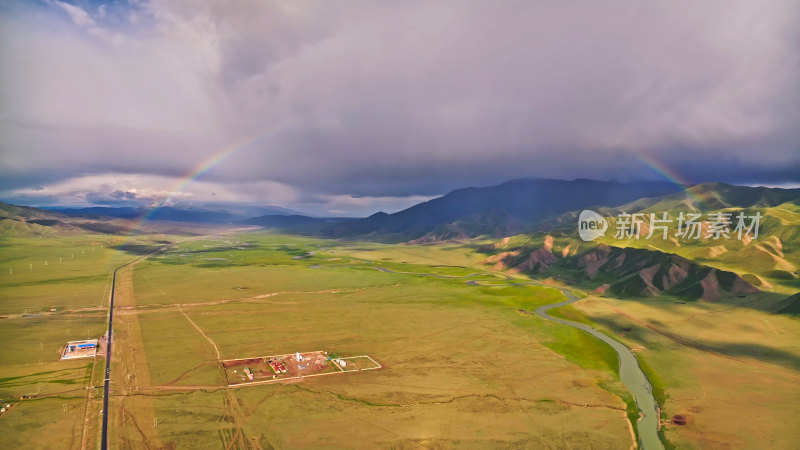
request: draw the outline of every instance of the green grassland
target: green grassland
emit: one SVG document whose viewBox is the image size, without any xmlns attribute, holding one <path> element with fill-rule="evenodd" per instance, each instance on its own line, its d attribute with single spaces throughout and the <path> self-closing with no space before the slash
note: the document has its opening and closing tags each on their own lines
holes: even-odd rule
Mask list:
<svg viewBox="0 0 800 450">
<path fill-rule="evenodd" d="M 725 270 L 729 270 L 743 275 L 745 279 L 760 289 L 783 294 L 791 294 L 800 290 L 800 278 L 797 273 L 800 268 L 800 212 L 797 205 L 789 202 L 775 207 L 753 208 L 723 208 L 714 212 L 729 213 L 734 219 L 742 210 L 747 216 L 759 213 L 761 218 L 758 237 L 752 241 L 741 240 L 733 232 L 729 238 L 678 239 L 671 235 L 665 241 L 662 237 L 619 239 L 615 238 L 616 220 L 613 216 L 609 220 L 609 230 L 604 238 L 598 241 L 614 246 L 653 249 L 676 254 L 700 263 Z M 643 210 L 645 223 L 649 222 L 650 212 L 655 213 L 658 218 L 662 212 L 667 212 L 671 218 L 675 219 L 680 211 L 692 211 L 685 205 L 658 204 Z M 735 219 L 731 228 L 736 226 Z M 674 235 L 674 225 L 671 229 Z M 707 219 L 705 213 L 702 218 Z"/>
<path fill-rule="evenodd" d="M 99 424 L 97 415 L 102 394 L 96 387 L 102 385 L 103 358 L 59 361 L 60 351 L 67 341 L 101 337 L 106 332 L 112 269 L 138 256 L 126 249 L 156 248 L 165 237 L 161 235 L 124 237 L 82 233 L 15 233 L 0 237 L 0 339 L 4 345 L 0 357 L 0 400 L 16 405 L 0 419 L 0 430 L 5 431 L 3 446 L 9 448 L 81 448 L 86 417 L 90 418 L 86 433 L 93 434 Z M 87 414 L 87 397 L 92 408 Z"/>
<path fill-rule="evenodd" d="M 15 237 L 0 240 L 0 296 L 3 300 L 0 306 L 0 314 L 38 313 L 54 307 L 58 309 L 103 306 L 106 302 L 105 294 L 110 285 L 109 271 L 114 264 L 122 260 L 118 252 L 110 248 L 111 242 L 106 236 L 77 236 L 64 237 Z"/>
<path fill-rule="evenodd" d="M 798 265 L 796 232 L 800 217 L 796 212 L 764 207 L 760 212 L 767 217 L 759 238 L 746 244 L 736 239 L 714 242 L 703 240 L 682 242 L 639 239 L 617 240 L 608 234 L 599 241 L 613 246 L 656 249 L 681 255 L 701 263 L 742 274 L 763 292 L 742 296 L 729 295 L 719 302 L 693 301 L 673 296 L 615 298 L 613 293 L 600 294 L 555 312 L 555 316 L 589 324 L 615 337 L 636 351 L 641 365 L 651 381 L 655 396 L 662 408 L 662 418 L 666 423 L 660 433 L 669 444 L 682 448 L 791 448 L 800 436 L 784 419 L 800 414 L 800 324 L 785 296 L 797 292 L 796 277 L 776 278 L 773 271 L 778 265 L 794 273 Z M 576 276 L 575 271 L 565 270 L 556 264 L 541 276 L 569 280 L 571 284 L 590 291 L 600 284 L 619 281 L 614 275 L 602 273 L 592 280 Z M 539 248 L 544 246 L 545 232 L 511 237 L 481 249 L 487 255 L 522 247 Z M 553 233 L 553 254 L 580 254 L 598 244 L 579 242 L 571 236 Z M 667 423 L 675 414 L 689 417 L 689 425 L 677 426 Z"/>
<path fill-rule="evenodd" d="M 654 393 L 662 408 L 662 418 L 667 420 L 678 413 L 691 419 L 688 426 L 666 426 L 662 431 L 666 439 L 680 448 L 752 448 L 765 446 L 771 448 L 791 448 L 798 437 L 795 427 L 784 419 L 800 414 L 800 325 L 795 318 L 756 310 L 704 302 L 679 304 L 666 300 L 659 301 L 649 300 L 636 301 L 591 297 L 574 305 L 572 320 L 579 318 L 615 336 L 628 346 L 638 351 L 637 355 L 654 388 Z M 743 416 L 749 417 L 747 421 L 737 420 Z"/>
<path fill-rule="evenodd" d="M 601 446 L 605 448 L 629 448 L 631 441 L 623 400 L 602 385 L 624 393 L 606 349 L 577 332 L 517 311 L 564 299 L 557 290 L 528 286 L 497 288 L 467 286 L 466 279 L 501 279 L 493 274 L 465 277 L 478 271 L 470 265 L 482 258 L 469 248 L 423 247 L 337 242 L 268 234 L 248 234 L 221 240 L 199 240 L 177 246 L 136 266 L 134 283 L 143 338 L 152 384 L 199 389 L 174 395 L 163 389 L 152 394 L 158 427 L 148 430 L 162 442 L 212 449 L 232 442 L 256 442 L 263 447 L 332 447 L 503 446 Z M 305 379 L 301 384 L 264 385 L 221 392 L 213 387 L 224 385 L 213 346 L 177 308 L 177 304 L 216 346 L 222 359 L 317 350 L 331 351 L 343 356 L 368 354 L 382 364 L 384 369 Z M 440 278 L 410 274 L 418 272 L 464 278 Z M 376 266 L 407 273 L 379 272 Z"/>
<path fill-rule="evenodd" d="M 23 401 L 0 419 L 0 428 L 14 435 L 16 446 L 80 448 L 85 416 L 94 421 L 89 442 L 96 442 L 98 415 L 85 415 L 87 386 L 100 384 L 103 360 L 59 362 L 56 353 L 65 341 L 104 333 L 109 272 L 113 267 L 158 250 L 133 268 L 133 295 L 120 309 L 115 354 L 127 353 L 112 366 L 112 442 L 114 447 L 235 448 L 335 447 L 376 448 L 416 448 L 420 447 L 631 448 L 631 398 L 617 377 L 617 361 L 612 349 L 585 333 L 530 314 L 538 306 L 564 300 L 559 290 L 536 286 L 472 286 L 466 280 L 502 283 L 509 277 L 525 282 L 526 277 L 490 270 L 480 249 L 489 242 L 414 246 L 339 241 L 260 232 L 197 237 L 154 235 L 124 240 L 99 234 L 4 239 L 0 267 L 3 318 L 0 322 L 0 339 L 19 343 L 0 355 L 0 399 L 40 392 L 41 396 Z M 594 325 L 636 349 L 667 419 L 674 414 L 689 414 L 693 420 L 686 427 L 664 426 L 663 436 L 678 447 L 753 446 L 765 441 L 775 448 L 791 448 L 797 437 L 786 417 L 797 416 L 800 330 L 797 319 L 729 304 L 679 304 L 668 300 L 588 298 L 552 314 Z M 383 369 L 308 378 L 303 381 L 227 389 L 218 360 L 315 350 L 330 351 L 342 356 L 371 355 Z M 75 264 L 54 268 L 51 258 L 74 254 Z M 140 373 L 123 366 L 132 362 L 148 376 L 122 380 L 124 374 Z M 561 248 L 578 244 L 558 236 L 553 249 Z M 28 264 L 48 259 L 48 266 L 32 271 Z M 695 346 L 676 341 L 677 337 L 690 337 Z M 87 403 L 98 412 L 96 395 Z M 661 335 L 647 325 L 672 334 Z"/>
<path fill-rule="evenodd" d="M 18 398 L 31 393 L 51 394 L 83 387 L 87 385 L 92 364 L 91 360 L 58 361 L 60 348 L 69 340 L 97 338 L 105 332 L 107 309 L 106 305 L 110 281 L 109 273 L 112 266 L 127 258 L 108 247 L 114 243 L 107 237 L 102 235 L 70 235 L 38 237 L 9 237 L 1 240 L 0 265 L 0 310 L 5 315 L 0 321 L 0 338 L 5 345 L 0 355 L 0 398 Z"/>
</svg>

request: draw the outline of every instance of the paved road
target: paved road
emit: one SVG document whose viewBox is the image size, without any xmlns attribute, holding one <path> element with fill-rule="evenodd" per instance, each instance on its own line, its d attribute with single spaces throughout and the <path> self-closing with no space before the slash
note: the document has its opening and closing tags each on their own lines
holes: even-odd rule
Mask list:
<svg viewBox="0 0 800 450">
<path fill-rule="evenodd" d="M 134 264 L 150 256 L 180 243 L 191 240 L 200 239 L 204 239 L 217 236 L 224 233 L 217 234 L 198 236 L 167 244 L 162 246 L 150 253 L 138 257 L 114 269 L 112 279 L 112 286 L 110 300 L 108 327 L 107 331 L 106 364 L 104 383 L 104 391 L 102 417 L 102 425 L 101 450 L 107 450 L 109 442 L 108 435 L 108 425 L 109 407 L 112 346 L 113 320 L 116 280 L 117 272 L 126 267 Z M 245 230 L 243 229 L 236 229 L 228 231 L 228 233 L 233 233 Z"/>
<path fill-rule="evenodd" d="M 117 272 L 121 267 L 115 269 L 113 273 L 111 294 L 110 299 L 109 315 L 106 345 L 106 363 L 104 383 L 104 391 L 102 415 L 102 428 L 101 449 L 106 450 L 108 447 L 108 415 L 109 405 L 110 383 L 110 375 L 112 348 L 113 318 L 115 289 Z"/>
<path fill-rule="evenodd" d="M 112 279 L 112 285 L 110 299 L 108 326 L 107 332 L 106 353 L 106 363 L 104 383 L 104 390 L 102 416 L 102 426 L 101 449 L 108 450 L 108 425 L 109 407 L 111 363 L 113 335 L 113 320 L 116 280 L 117 272 L 125 267 L 133 264 L 169 246 L 169 244 L 152 253 L 141 256 L 133 260 L 114 269 Z"/>
</svg>

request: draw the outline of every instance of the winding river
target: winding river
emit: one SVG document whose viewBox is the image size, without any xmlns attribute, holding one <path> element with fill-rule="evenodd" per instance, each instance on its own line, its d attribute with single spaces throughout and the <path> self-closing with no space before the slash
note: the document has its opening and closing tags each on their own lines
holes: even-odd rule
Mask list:
<svg viewBox="0 0 800 450">
<path fill-rule="evenodd" d="M 534 311 L 537 315 L 547 320 L 582 330 L 601 340 L 613 348 L 619 359 L 619 374 L 622 382 L 634 397 L 640 413 L 640 418 L 637 424 L 639 444 L 640 448 L 646 450 L 663 450 L 663 445 L 658 436 L 659 418 L 659 407 L 654 397 L 651 384 L 639 365 L 635 355 L 628 347 L 602 332 L 588 325 L 551 316 L 547 311 L 570 304 L 581 300 L 568 289 L 551 286 L 536 282 L 502 283 L 487 283 L 483 280 L 466 280 L 467 284 L 475 286 L 492 287 L 535 285 L 559 289 L 567 299 L 566 301 L 541 306 Z M 450 276 L 428 273 L 419 273 L 397 272 L 381 267 L 373 267 L 381 272 L 411 275 L 419 275 L 450 279 L 467 278 L 478 276 L 497 276 L 497 274 L 485 273 L 475 273 L 462 276 Z M 510 281 L 512 277 L 506 276 L 506 280 Z"/>
</svg>

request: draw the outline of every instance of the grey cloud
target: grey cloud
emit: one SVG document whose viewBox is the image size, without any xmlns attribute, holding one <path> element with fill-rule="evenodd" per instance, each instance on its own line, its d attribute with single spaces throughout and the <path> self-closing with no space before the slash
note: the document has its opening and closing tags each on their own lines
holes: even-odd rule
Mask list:
<svg viewBox="0 0 800 450">
<path fill-rule="evenodd" d="M 137 202 L 135 194 L 131 196 L 130 193 L 119 191 L 114 191 L 112 192 L 92 192 L 85 194 L 86 201 L 90 204 L 108 206 L 139 206 L 148 204 L 153 202 L 140 199 Z"/>
<path fill-rule="evenodd" d="M 799 2 L 795 1 L 686 1 L 654 3 L 490 1 L 324 2 L 199 1 L 165 0 L 142 4 L 143 25 L 111 26 L 93 12 L 92 20 L 126 37 L 126 42 L 106 43 L 69 24 L 20 5 L 15 18 L 0 10 L 0 55 L 5 60 L 0 87 L 0 188 L 28 186 L 80 175 L 110 172 L 183 176 L 224 149 L 243 147 L 203 175 L 203 179 L 223 184 L 266 180 L 287 184 L 311 200 L 331 195 L 378 196 L 434 195 L 461 186 L 489 184 L 520 176 L 616 179 L 659 178 L 647 161 L 656 161 L 689 181 L 770 182 L 800 181 L 800 92 L 795 88 L 800 72 Z"/>
<path fill-rule="evenodd" d="M 136 193 L 132 192 L 119 190 L 115 190 L 109 195 L 112 197 L 118 199 L 124 199 L 129 200 L 134 199 L 137 197 Z"/>
</svg>

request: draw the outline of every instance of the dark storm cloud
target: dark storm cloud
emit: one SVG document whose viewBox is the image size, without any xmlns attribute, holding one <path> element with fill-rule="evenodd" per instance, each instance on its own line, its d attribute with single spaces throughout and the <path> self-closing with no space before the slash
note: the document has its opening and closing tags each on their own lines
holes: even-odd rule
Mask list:
<svg viewBox="0 0 800 450">
<path fill-rule="evenodd" d="M 133 192 L 118 190 L 116 190 L 110 194 L 112 198 L 121 199 L 126 199 L 128 200 L 135 199 L 137 195 Z"/>
<path fill-rule="evenodd" d="M 105 192 L 94 192 L 86 194 L 85 198 L 88 203 L 93 205 L 114 206 L 130 206 L 132 202 L 128 202 L 124 195 L 116 195 L 117 193 L 124 194 L 120 191 L 116 191 L 111 193 Z M 138 205 L 138 201 L 132 204 Z"/>
<path fill-rule="evenodd" d="M 661 176 L 647 165 L 654 161 L 690 182 L 723 181 L 744 183 L 800 181 L 800 91 L 796 88 L 800 70 L 797 1 L 623 2 L 444 1 L 440 2 L 296 2 L 163 0 L 145 3 L 126 14 L 130 22 L 121 27 L 120 15 L 86 6 L 80 11 L 51 0 L 45 9 L 19 5 L 0 10 L 0 49 L 3 60 L 0 116 L 2 189 L 20 188 L 82 176 L 115 173 L 181 177 L 222 150 L 244 146 L 204 175 L 203 180 L 236 190 L 253 189 L 253 183 L 278 183 L 294 193 L 296 201 L 335 195 L 368 196 L 434 195 L 457 187 L 489 184 L 520 176 L 615 179 L 652 179 Z"/>
</svg>

